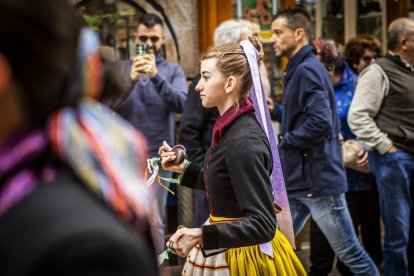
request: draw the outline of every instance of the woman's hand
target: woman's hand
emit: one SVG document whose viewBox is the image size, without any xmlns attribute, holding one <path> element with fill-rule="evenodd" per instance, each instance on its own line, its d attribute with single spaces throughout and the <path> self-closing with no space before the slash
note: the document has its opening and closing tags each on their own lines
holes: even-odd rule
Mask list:
<svg viewBox="0 0 414 276">
<path fill-rule="evenodd" d="M 202 243 L 203 238 L 202 237 L 202 232 L 201 228 L 188 228 L 184 227 L 180 228 L 171 236 L 166 245 L 167 247 L 171 247 L 173 253 L 181 257 L 186 257 L 195 245 Z"/>
<path fill-rule="evenodd" d="M 184 167 L 184 162 L 179 165 L 174 165 L 173 161 L 177 158 L 175 152 L 171 151 L 173 149 L 164 141 L 162 146 L 159 149 L 159 154 L 161 157 L 161 164 L 163 169 L 166 170 L 179 173 L 183 173 Z"/>
</svg>

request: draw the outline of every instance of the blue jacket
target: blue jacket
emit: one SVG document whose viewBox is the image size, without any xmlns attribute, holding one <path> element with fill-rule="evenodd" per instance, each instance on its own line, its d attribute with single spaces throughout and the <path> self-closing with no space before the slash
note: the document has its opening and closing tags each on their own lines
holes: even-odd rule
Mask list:
<svg viewBox="0 0 414 276">
<path fill-rule="evenodd" d="M 352 101 L 357 83 L 358 78 L 352 71 L 346 62 L 344 60 L 343 65 L 343 72 L 341 78 L 338 83 L 334 85 L 334 90 L 336 98 L 336 103 L 337 111 L 340 123 L 340 131 L 345 140 L 350 139 L 356 139 L 356 136 L 352 132 L 349 127 L 347 120 L 350 105 Z M 348 187 L 347 192 L 362 191 L 369 191 L 374 184 L 375 186 L 375 180 L 372 174 L 367 174 L 355 171 L 356 170 L 346 169 Z"/>
<path fill-rule="evenodd" d="M 140 77 L 129 96 L 117 109 L 118 113 L 130 122 L 143 134 L 147 141 L 150 158 L 158 155 L 158 150 L 164 140 L 171 145 L 175 145 L 175 118 L 174 113 L 182 113 L 187 96 L 187 87 L 186 78 L 183 71 L 179 65 L 170 63 L 163 58 L 159 53 L 156 60 L 158 73 L 152 80 L 147 77 Z M 122 68 L 125 74 L 130 75 L 132 60 L 122 61 Z"/>
<path fill-rule="evenodd" d="M 356 139 L 356 136 L 352 132 L 349 127 L 347 120 L 348 113 L 349 109 L 355 90 L 357 83 L 358 77 L 354 74 L 345 61 L 344 60 L 342 64 L 343 68 L 343 72 L 339 81 L 334 85 L 334 89 L 336 100 L 336 104 L 338 116 L 340 123 L 340 131 L 344 139 L 344 140 L 351 139 Z"/>
<path fill-rule="evenodd" d="M 283 112 L 281 130 L 283 137 L 280 147 L 280 156 L 288 194 L 289 197 L 316 197 L 336 195 L 344 193 L 347 187 L 345 172 L 342 162 L 341 146 L 338 138 L 339 129 L 335 98 L 332 83 L 325 68 L 312 54 L 313 46 L 307 45 L 289 59 L 284 80 Z"/>
</svg>

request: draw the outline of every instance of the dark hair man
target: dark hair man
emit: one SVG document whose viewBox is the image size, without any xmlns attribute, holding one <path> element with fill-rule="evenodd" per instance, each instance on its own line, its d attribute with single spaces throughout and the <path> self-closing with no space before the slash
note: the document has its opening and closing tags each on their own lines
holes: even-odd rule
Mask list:
<svg viewBox="0 0 414 276">
<path fill-rule="evenodd" d="M 283 111 L 281 125 L 281 131 L 283 138 L 279 145 L 281 161 L 293 220 L 294 231 L 297 235 L 303 227 L 307 219 L 311 216 L 323 232 L 338 257 L 357 275 L 378 275 L 377 268 L 358 242 L 346 204 L 344 196 L 346 189 L 346 178 L 342 160 L 337 113 L 332 83 L 325 68 L 313 55 L 313 47 L 309 45 L 310 37 L 310 16 L 299 8 L 280 10 L 275 16 L 271 28 L 273 33 L 270 40 L 276 57 L 285 57 L 289 59 L 284 80 Z"/>
</svg>

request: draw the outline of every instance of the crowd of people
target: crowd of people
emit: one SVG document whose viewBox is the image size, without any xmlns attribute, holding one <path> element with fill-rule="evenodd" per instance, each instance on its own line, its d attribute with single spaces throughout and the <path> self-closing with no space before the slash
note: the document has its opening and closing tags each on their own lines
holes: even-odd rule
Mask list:
<svg viewBox="0 0 414 276">
<path fill-rule="evenodd" d="M 351 39 L 343 46 L 329 39 L 311 39 L 312 28 L 310 14 L 299 8 L 279 10 L 272 20 L 270 41 L 276 59 L 285 57 L 288 61 L 283 80 L 283 102 L 275 105 L 269 98 L 271 89 L 263 57 L 263 48 L 256 22 L 240 19 L 227 20 L 217 27 L 214 34 L 214 45 L 201 55 L 199 73 L 188 88 L 182 67 L 165 60 L 161 50 L 165 40 L 163 20 L 155 14 L 144 14 L 137 23 L 134 43 L 148 47 L 129 60 L 113 63 L 102 54 L 97 34 L 83 25 L 79 15 L 67 0 L 3 0 L 0 4 L 0 156 L 0 275 L 169 275 L 160 262 L 171 254 L 186 258 L 182 275 L 329 275 L 337 256 L 337 268 L 342 275 L 386 275 L 414 275 L 414 19 L 400 18 L 389 24 L 385 56 L 379 41 L 375 37 L 367 35 Z M 194 202 L 188 202 L 188 208 L 195 208 L 194 225 L 180 226 L 169 238 L 165 234 L 167 190 L 174 177 L 179 185 L 194 189 Z M 286 229 L 297 236 L 311 217 L 310 254 L 311 267 L 305 268 L 294 251 L 295 245 Z M 145 178 L 148 158 L 160 158 L 157 183 L 147 186 Z M 354 166 L 343 165 L 343 147 L 350 141 L 359 145 Z M 173 147 L 178 141 L 186 147 L 188 157 L 179 163 Z M 276 142 L 269 118 L 280 121 L 280 134 Z M 183 113 L 179 128 L 175 129 L 175 113 Z M 288 206 L 278 201 L 282 192 L 287 194 Z M 290 225 L 280 216 L 287 206 Z"/>
</svg>

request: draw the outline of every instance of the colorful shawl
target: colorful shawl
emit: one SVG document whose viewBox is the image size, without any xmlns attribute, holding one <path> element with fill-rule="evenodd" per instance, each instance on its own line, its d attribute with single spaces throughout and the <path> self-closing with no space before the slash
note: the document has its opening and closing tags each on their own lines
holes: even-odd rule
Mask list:
<svg viewBox="0 0 414 276">
<path fill-rule="evenodd" d="M 15 134 L 0 145 L 0 217 L 10 208 L 34 190 L 38 182 L 42 180 L 49 181 L 53 179 L 55 174 L 53 166 L 47 163 L 39 164 L 41 159 L 47 150 L 48 144 L 48 139 L 45 131 L 34 129 Z"/>
<path fill-rule="evenodd" d="M 134 226 L 141 226 L 145 224 L 135 222 L 149 221 L 152 196 L 146 188 L 143 174 L 145 169 L 146 147 L 143 137 L 131 125 L 115 114 L 108 108 L 94 101 L 84 101 L 78 108 L 70 107 L 65 108 L 53 115 L 50 121 L 48 132 L 39 129 L 20 133 L 0 145 L 0 215 L 4 214 L 7 210 L 31 193 L 42 180 L 51 181 L 54 176 L 53 166 L 42 159 L 50 143 L 61 158 L 80 178 L 87 187 L 103 200 L 124 220 Z"/>
</svg>

